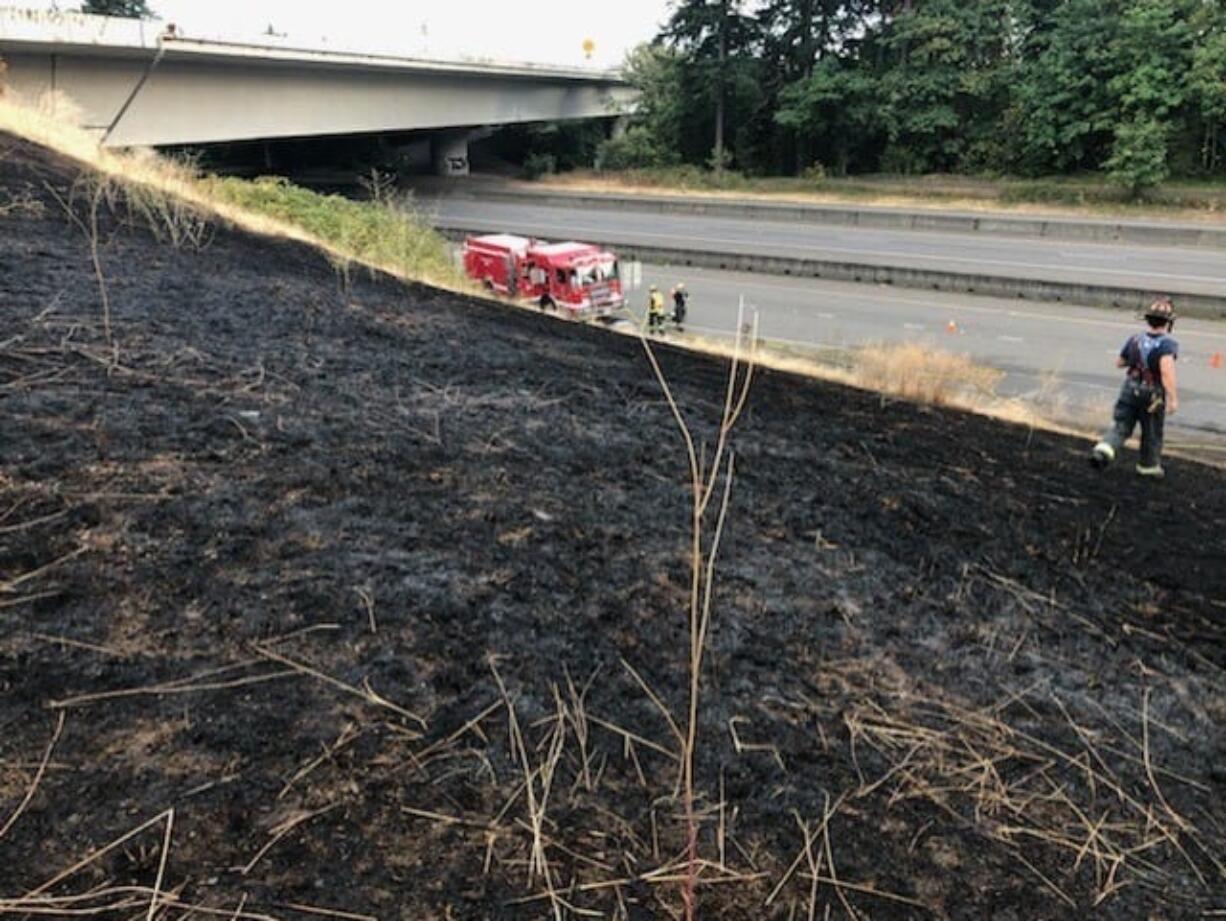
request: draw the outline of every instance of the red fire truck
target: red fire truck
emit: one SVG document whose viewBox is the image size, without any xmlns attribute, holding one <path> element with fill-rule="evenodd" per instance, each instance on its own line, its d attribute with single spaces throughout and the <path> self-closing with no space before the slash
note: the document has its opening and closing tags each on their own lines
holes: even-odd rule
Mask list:
<svg viewBox="0 0 1226 921">
<path fill-rule="evenodd" d="M 614 254 L 593 245 L 574 242 L 551 243 L 508 234 L 468 237 L 463 247 L 463 262 L 466 274 L 497 292 L 512 297 L 535 301 L 543 309 L 557 309 L 574 318 L 606 316 L 625 305 L 618 262 Z"/>
</svg>

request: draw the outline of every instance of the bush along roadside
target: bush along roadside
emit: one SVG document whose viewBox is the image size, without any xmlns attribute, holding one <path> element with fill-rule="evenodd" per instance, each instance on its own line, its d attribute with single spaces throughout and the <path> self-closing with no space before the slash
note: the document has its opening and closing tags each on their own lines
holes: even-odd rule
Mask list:
<svg viewBox="0 0 1226 921">
<path fill-rule="evenodd" d="M 388 184 L 375 177 L 367 186 L 371 200 L 357 201 L 332 194 L 322 194 L 294 185 L 285 179 L 265 177 L 250 181 L 231 178 L 207 178 L 201 180 L 206 197 L 295 227 L 335 249 L 337 267 L 347 274 L 350 260 L 387 268 L 407 277 L 459 287 L 464 282 L 455 265 L 448 242 L 405 200 L 397 200 Z"/>
</svg>

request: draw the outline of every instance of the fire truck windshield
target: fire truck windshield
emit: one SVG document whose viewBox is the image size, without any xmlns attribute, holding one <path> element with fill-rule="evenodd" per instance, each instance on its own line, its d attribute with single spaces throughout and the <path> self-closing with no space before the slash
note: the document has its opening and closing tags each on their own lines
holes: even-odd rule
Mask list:
<svg viewBox="0 0 1226 921">
<path fill-rule="evenodd" d="M 618 278 L 618 263 L 613 259 L 604 259 L 580 266 L 576 269 L 576 281 L 581 287 Z"/>
</svg>

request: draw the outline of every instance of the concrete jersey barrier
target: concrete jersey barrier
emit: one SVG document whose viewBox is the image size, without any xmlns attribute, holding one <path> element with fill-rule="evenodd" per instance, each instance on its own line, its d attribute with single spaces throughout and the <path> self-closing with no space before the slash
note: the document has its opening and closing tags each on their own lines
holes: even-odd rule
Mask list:
<svg viewBox="0 0 1226 921">
<path fill-rule="evenodd" d="M 1070 218 L 881 208 L 829 206 L 755 200 L 653 195 L 626 196 L 606 193 L 579 193 L 484 186 L 479 191 L 449 190 L 443 194 L 467 199 L 521 203 L 526 201 L 548 206 L 664 214 L 759 219 L 889 230 L 926 230 L 1040 238 L 1085 242 L 1123 242 L 1161 246 L 1193 246 L 1226 249 L 1226 225 L 1220 226 L 1179 223 L 1128 221 L 1099 221 Z"/>
</svg>

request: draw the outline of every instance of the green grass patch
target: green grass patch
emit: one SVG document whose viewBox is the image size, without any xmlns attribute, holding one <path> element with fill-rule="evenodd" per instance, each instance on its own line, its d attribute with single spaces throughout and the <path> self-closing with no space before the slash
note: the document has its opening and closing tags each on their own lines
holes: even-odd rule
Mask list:
<svg viewBox="0 0 1226 921">
<path fill-rule="evenodd" d="M 429 222 L 406 202 L 396 201 L 386 186 L 374 181 L 368 188 L 372 199 L 359 201 L 332 194 L 322 194 L 294 185 L 283 178 L 261 178 L 254 180 L 212 177 L 201 180 L 209 198 L 294 226 L 329 245 L 341 254 L 338 269 L 348 270 L 345 259 L 381 266 L 408 277 L 452 286 L 462 286 L 463 278 L 454 261 L 449 243 L 430 226 Z"/>
<path fill-rule="evenodd" d="M 691 193 L 715 192 L 787 197 L 832 199 L 863 203 L 880 200 L 899 205 L 911 201 L 930 205 L 968 203 L 1005 208 L 1030 205 L 1051 206 L 1068 211 L 1105 212 L 1141 217 L 1147 213 L 1176 218 L 1181 212 L 1203 217 L 1226 213 L 1226 180 L 1172 180 L 1150 190 L 1137 200 L 1130 199 L 1126 191 L 1101 175 L 1063 176 L 1033 178 L 947 175 L 870 175 L 831 178 L 817 171 L 802 177 L 751 177 L 728 169 L 720 173 L 688 165 L 684 166 L 612 171 L 575 171 L 555 180 L 562 185 L 587 182 L 611 188 L 657 189 L 662 192 Z"/>
</svg>

